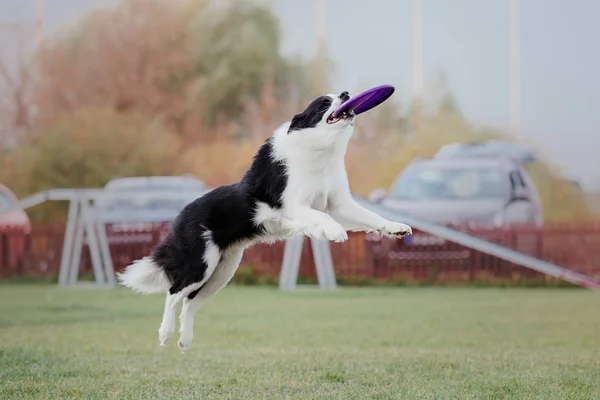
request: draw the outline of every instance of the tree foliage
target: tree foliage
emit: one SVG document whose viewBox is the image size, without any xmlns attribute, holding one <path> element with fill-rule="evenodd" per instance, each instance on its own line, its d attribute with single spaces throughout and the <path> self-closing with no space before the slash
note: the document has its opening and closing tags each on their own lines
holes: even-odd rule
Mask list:
<svg viewBox="0 0 600 400">
<path fill-rule="evenodd" d="M 188 142 L 213 139 L 221 125 L 242 122 L 247 103 L 259 102 L 266 86 L 271 86 L 275 106 L 289 102 L 293 86 L 302 89 L 295 92 L 302 94 L 306 85 L 302 65 L 286 59 L 279 52 L 281 34 L 277 19 L 268 7 L 245 1 L 237 1 L 225 6 L 219 1 L 193 1 L 175 2 L 164 0 L 129 0 L 114 8 L 95 12 L 76 25 L 50 39 L 40 53 L 40 73 L 37 97 L 41 112 L 40 121 L 51 121 L 59 114 L 72 111 L 80 107 L 111 107 L 120 112 L 133 112 L 162 117 L 166 125 Z"/>
<path fill-rule="evenodd" d="M 31 130 L 33 126 L 34 105 L 32 101 L 34 77 L 32 61 L 27 57 L 24 51 L 23 38 L 19 31 L 14 37 L 0 37 L 0 155 L 16 147 Z"/>
<path fill-rule="evenodd" d="M 4 173 L 0 175 L 0 181 L 6 175 L 16 193 L 22 196 L 46 189 L 67 187 L 88 188 L 101 187 L 112 178 L 122 176 L 172 175 L 175 171 L 180 149 L 178 138 L 166 130 L 160 119 L 148 119 L 145 115 L 121 114 L 110 108 L 85 108 L 60 117 L 41 136 L 29 138 L 16 152 L 5 158 L 3 167 Z M 56 216 L 56 208 L 50 208 L 50 215 L 46 212 L 33 214 L 46 220 L 51 216 Z"/>
</svg>

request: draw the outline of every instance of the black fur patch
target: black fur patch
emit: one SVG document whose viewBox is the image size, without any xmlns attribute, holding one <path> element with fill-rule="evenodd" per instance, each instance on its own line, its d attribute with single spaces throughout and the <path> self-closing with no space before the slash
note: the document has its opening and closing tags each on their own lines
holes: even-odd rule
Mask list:
<svg viewBox="0 0 600 400">
<path fill-rule="evenodd" d="M 273 149 L 272 138 L 269 138 L 261 147 L 257 153 L 250 168 L 246 173 L 241 182 L 243 187 L 249 195 L 261 202 L 267 203 L 271 208 L 280 208 L 283 206 L 281 196 L 287 184 L 287 167 L 280 161 L 274 161 L 272 157 Z"/>
<path fill-rule="evenodd" d="M 274 161 L 272 157 L 273 150 L 272 139 L 268 139 L 258 151 L 250 168 L 240 182 L 230 185 L 221 186 L 188 204 L 173 222 L 169 233 L 161 243 L 156 246 L 152 253 L 153 260 L 163 268 L 171 284 L 170 293 L 176 293 L 186 287 L 203 279 L 207 266 L 203 258 L 206 248 L 206 242 L 202 235 L 209 230 L 212 240 L 222 250 L 237 242 L 255 237 L 263 232 L 263 226 L 254 226 L 253 219 L 258 202 L 263 202 L 274 208 L 282 208 L 281 195 L 287 184 L 287 169 L 283 163 Z M 199 290 L 192 293 L 187 297 L 193 298 Z"/>
<path fill-rule="evenodd" d="M 288 132 L 310 128 L 313 128 L 322 120 L 325 113 L 331 107 L 332 99 L 327 96 L 321 96 L 312 101 L 303 112 L 295 115 L 292 119 Z"/>
</svg>

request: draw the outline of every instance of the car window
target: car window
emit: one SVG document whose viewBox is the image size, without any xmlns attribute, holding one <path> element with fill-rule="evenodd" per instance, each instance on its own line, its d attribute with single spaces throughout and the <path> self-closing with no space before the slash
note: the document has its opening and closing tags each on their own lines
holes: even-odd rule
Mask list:
<svg viewBox="0 0 600 400">
<path fill-rule="evenodd" d="M 520 171 L 516 170 L 511 174 L 514 176 L 514 182 L 516 186 L 516 187 L 520 187 L 525 188 L 526 186 L 525 182 Z"/>
<path fill-rule="evenodd" d="M 15 203 L 13 199 L 6 194 L 1 192 L 0 193 L 0 210 L 8 210 L 8 209 L 13 207 Z"/>
<path fill-rule="evenodd" d="M 487 167 L 459 167 L 415 166 L 406 170 L 401 176 L 391 190 L 390 197 L 398 199 L 444 199 L 451 200 L 507 198 L 509 194 L 508 174 L 499 168 Z"/>
</svg>

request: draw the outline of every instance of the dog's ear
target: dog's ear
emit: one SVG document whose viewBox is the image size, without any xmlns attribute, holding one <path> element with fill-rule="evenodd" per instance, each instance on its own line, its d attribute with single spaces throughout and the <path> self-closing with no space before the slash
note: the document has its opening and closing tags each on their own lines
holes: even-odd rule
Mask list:
<svg viewBox="0 0 600 400">
<path fill-rule="evenodd" d="M 295 115 L 292 119 L 288 132 L 289 133 L 293 131 L 298 130 L 313 128 L 322 120 L 324 115 L 332 104 L 332 99 L 327 96 L 321 96 L 311 102 L 303 112 Z"/>
<path fill-rule="evenodd" d="M 308 117 L 305 110 L 305 112 L 300 113 L 295 115 L 292 119 L 288 130 L 288 134 L 293 131 L 298 130 L 300 130 L 304 128 L 308 125 L 307 122 Z"/>
</svg>

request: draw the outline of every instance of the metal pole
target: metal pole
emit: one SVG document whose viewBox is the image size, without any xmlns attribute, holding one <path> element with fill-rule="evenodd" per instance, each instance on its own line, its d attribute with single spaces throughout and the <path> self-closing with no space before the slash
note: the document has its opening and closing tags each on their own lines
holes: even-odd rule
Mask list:
<svg viewBox="0 0 600 400">
<path fill-rule="evenodd" d="M 422 62 L 423 52 L 422 33 L 423 29 L 422 10 L 422 0 L 413 0 L 414 10 L 413 45 L 413 95 L 415 103 L 414 117 L 415 121 L 414 125 L 415 133 L 419 132 L 421 124 L 422 112 L 423 80 L 423 67 Z"/>
<path fill-rule="evenodd" d="M 39 48 L 43 41 L 44 35 L 45 20 L 46 0 L 37 0 L 36 15 L 36 48 Z"/>
<path fill-rule="evenodd" d="M 68 281 L 68 285 L 71 286 L 76 285 L 78 280 L 81 257 L 83 248 L 84 230 L 84 217 L 83 204 L 86 199 L 80 198 L 80 214 L 77 220 L 74 237 L 73 249 L 73 253 L 70 262 Z"/>
<path fill-rule="evenodd" d="M 110 247 L 106 232 L 106 225 L 102 213 L 100 213 L 94 205 L 92 211 L 94 216 L 95 226 L 97 230 L 97 238 L 106 279 L 109 286 L 115 286 L 116 283 L 114 267 L 110 251 Z"/>
<path fill-rule="evenodd" d="M 67 222 L 63 243 L 63 247 L 59 275 L 59 286 L 68 286 L 69 269 L 73 255 L 73 247 L 75 235 L 75 231 L 78 223 L 79 210 L 80 202 L 79 198 L 74 198 L 70 200 Z"/>
<path fill-rule="evenodd" d="M 84 222 L 84 231 L 86 234 L 87 242 L 90 253 L 96 284 L 105 285 L 106 281 L 105 272 L 102 261 L 100 250 L 98 245 L 99 243 L 97 237 L 96 225 L 94 220 L 94 216 L 90 206 L 89 200 L 86 196 L 82 204 L 82 218 Z"/>
<path fill-rule="evenodd" d="M 310 238 L 312 248 L 314 261 L 318 279 L 320 288 L 323 289 L 332 289 L 337 287 L 337 284 L 334 267 L 331 255 L 330 243 L 326 240 L 318 240 Z"/>
<path fill-rule="evenodd" d="M 279 282 L 279 288 L 283 290 L 290 290 L 296 288 L 299 268 L 304 241 L 304 235 L 298 235 L 288 239 L 285 245 Z"/>
<path fill-rule="evenodd" d="M 324 87 L 331 85 L 332 82 L 330 81 L 331 75 L 327 69 L 327 30 L 326 7 L 326 0 L 316 0 L 317 34 L 317 51 L 316 60 L 317 74 L 313 77 L 314 81 L 313 84 L 315 85 L 314 90 L 320 93 L 327 88 Z"/>
<path fill-rule="evenodd" d="M 520 0 L 509 0 L 509 49 L 510 71 L 510 133 L 513 138 L 517 138 L 520 131 L 521 108 L 520 103 L 521 98 L 520 65 Z"/>
<path fill-rule="evenodd" d="M 324 57 L 325 53 L 326 45 L 327 30 L 326 13 L 326 0 L 316 0 L 317 16 L 317 24 L 318 46 L 319 57 Z"/>
</svg>

